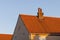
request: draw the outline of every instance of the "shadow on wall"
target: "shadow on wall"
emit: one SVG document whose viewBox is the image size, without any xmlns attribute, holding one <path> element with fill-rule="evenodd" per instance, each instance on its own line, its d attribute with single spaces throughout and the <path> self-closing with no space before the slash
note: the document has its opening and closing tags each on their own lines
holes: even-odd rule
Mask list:
<svg viewBox="0 0 60 40">
<path fill-rule="evenodd" d="M 60 36 L 49 36 L 48 35 L 47 40 L 60 40 Z"/>
</svg>

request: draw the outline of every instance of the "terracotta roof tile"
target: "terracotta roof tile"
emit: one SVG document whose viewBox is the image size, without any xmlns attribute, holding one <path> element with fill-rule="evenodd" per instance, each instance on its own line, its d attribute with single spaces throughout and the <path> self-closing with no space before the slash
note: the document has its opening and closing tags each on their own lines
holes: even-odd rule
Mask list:
<svg viewBox="0 0 60 40">
<path fill-rule="evenodd" d="M 60 33 L 60 18 L 47 17 L 43 17 L 45 18 L 42 20 L 41 20 L 36 16 L 23 15 L 20 15 L 22 19 L 22 20 L 24 23 L 29 32 L 34 33 Z"/>
<path fill-rule="evenodd" d="M 0 34 L 0 40 L 11 40 L 12 39 L 12 35 L 6 34 Z"/>
</svg>

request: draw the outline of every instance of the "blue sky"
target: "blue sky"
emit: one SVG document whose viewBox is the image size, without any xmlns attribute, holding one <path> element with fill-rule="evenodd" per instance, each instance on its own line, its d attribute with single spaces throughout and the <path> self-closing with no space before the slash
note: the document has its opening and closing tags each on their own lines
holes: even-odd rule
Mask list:
<svg viewBox="0 0 60 40">
<path fill-rule="evenodd" d="M 39 7 L 43 9 L 44 15 L 49 16 L 60 17 L 60 0 L 0 0 L 0 34 L 3 34 L 1 33 L 6 34 L 13 34 L 16 24 L 18 17 L 19 14 L 24 14 L 33 15 L 37 15 L 37 8 Z"/>
</svg>

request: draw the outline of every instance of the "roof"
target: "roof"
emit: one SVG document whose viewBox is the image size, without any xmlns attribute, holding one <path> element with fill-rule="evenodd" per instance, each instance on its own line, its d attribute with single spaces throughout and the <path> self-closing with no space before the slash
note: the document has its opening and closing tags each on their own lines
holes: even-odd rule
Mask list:
<svg viewBox="0 0 60 40">
<path fill-rule="evenodd" d="M 11 40 L 12 39 L 12 35 L 8 34 L 0 34 L 0 40 Z"/>
<path fill-rule="evenodd" d="M 36 16 L 26 15 L 20 15 L 21 18 L 27 29 L 30 33 L 60 33 L 60 18 L 50 17 L 43 16 L 45 17 L 43 18 L 45 19 L 41 20 Z"/>
</svg>

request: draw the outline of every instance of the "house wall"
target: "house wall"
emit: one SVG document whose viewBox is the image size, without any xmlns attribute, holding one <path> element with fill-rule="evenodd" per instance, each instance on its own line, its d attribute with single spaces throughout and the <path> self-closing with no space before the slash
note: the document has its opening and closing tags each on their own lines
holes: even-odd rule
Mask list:
<svg viewBox="0 0 60 40">
<path fill-rule="evenodd" d="M 45 39 L 48 40 L 60 40 L 60 36 L 49 36 Z"/>
<path fill-rule="evenodd" d="M 17 23 L 14 33 L 12 40 L 29 40 L 29 34 L 21 18 L 19 16 Z"/>
<path fill-rule="evenodd" d="M 30 40 L 60 40 L 60 36 L 54 36 L 56 35 L 52 36 L 53 35 L 49 36 L 51 35 L 48 36 L 48 34 L 38 34 L 34 33 L 32 34 L 31 32 L 30 36 Z M 35 39 L 35 37 L 36 37 L 36 38 Z"/>
<path fill-rule="evenodd" d="M 29 37 L 30 40 L 40 40 L 44 39 L 45 40 L 48 35 L 48 34 L 43 33 L 45 34 L 37 33 L 31 33 Z"/>
</svg>

